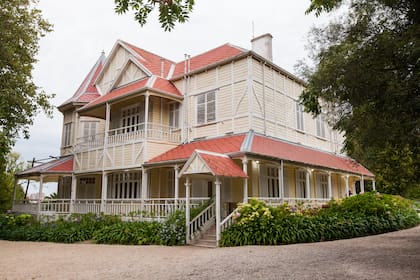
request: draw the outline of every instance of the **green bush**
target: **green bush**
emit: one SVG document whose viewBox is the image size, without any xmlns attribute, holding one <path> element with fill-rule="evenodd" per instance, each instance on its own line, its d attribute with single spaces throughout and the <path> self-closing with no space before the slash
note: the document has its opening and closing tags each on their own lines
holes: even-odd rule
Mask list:
<svg viewBox="0 0 420 280">
<path fill-rule="evenodd" d="M 420 223 L 419 217 L 413 207 L 413 202 L 398 196 L 386 195 L 373 192 L 363 194 L 336 201 L 332 201 L 324 208 L 307 209 L 302 206 L 294 207 L 286 205 L 275 208 L 267 206 L 262 201 L 251 200 L 246 204 L 240 204 L 235 218 L 236 222 L 228 229 L 221 234 L 220 246 L 263 245 L 287 244 L 305 242 L 312 242 L 350 238 L 387 232 L 412 227 Z"/>
<path fill-rule="evenodd" d="M 163 224 L 160 233 L 160 239 L 162 245 L 172 246 L 177 245 L 181 245 L 185 244 L 186 231 L 185 230 L 185 211 L 177 210 L 169 216 L 167 220 Z"/>
</svg>

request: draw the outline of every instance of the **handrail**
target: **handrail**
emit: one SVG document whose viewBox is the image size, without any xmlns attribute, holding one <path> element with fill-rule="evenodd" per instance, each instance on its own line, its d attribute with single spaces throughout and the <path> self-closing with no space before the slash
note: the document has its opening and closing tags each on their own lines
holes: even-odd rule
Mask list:
<svg viewBox="0 0 420 280">
<path fill-rule="evenodd" d="M 220 223 L 221 231 L 222 232 L 228 228 L 233 224 L 234 220 L 233 216 L 236 214 L 237 210 L 237 208 L 235 208 L 224 220 Z"/>
<path fill-rule="evenodd" d="M 188 231 L 190 240 L 191 239 L 193 239 L 196 233 L 197 232 L 203 228 L 215 215 L 215 202 L 213 202 L 196 216 L 195 218 L 190 221 L 189 226 L 189 231 Z"/>
</svg>

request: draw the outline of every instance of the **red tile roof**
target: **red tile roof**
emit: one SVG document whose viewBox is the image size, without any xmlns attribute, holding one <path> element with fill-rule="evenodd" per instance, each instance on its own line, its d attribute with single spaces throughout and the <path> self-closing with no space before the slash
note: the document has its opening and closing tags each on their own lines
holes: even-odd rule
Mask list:
<svg viewBox="0 0 420 280">
<path fill-rule="evenodd" d="M 122 41 L 121 41 L 124 45 L 132 50 L 140 56 L 136 58 L 138 61 L 140 63 L 152 73 L 152 74 L 161 76 L 162 64 L 162 60 L 163 62 L 164 77 L 167 77 L 168 74 L 172 65 L 176 64 L 175 63 L 167 59 L 155 54 L 140 48 L 129 43 Z"/>
<path fill-rule="evenodd" d="M 36 166 L 17 173 L 16 175 L 19 177 L 32 176 L 38 176 L 42 174 L 63 174 L 72 173 L 73 171 L 73 156 L 67 156 L 61 158 L 50 161 Z"/>
<path fill-rule="evenodd" d="M 370 176 L 374 176 L 370 171 L 352 159 L 335 155 L 329 153 L 311 149 L 306 147 L 293 144 L 270 138 L 262 136 L 254 135 L 250 152 L 257 154 L 263 155 L 305 164 L 318 166 L 360 174 Z"/>
<path fill-rule="evenodd" d="M 357 174 L 362 174 L 370 177 L 375 176 L 370 171 L 352 159 L 313 149 L 295 144 L 289 143 L 284 141 L 263 136 L 252 133 L 251 145 L 248 149 L 240 150 L 245 140 L 245 134 L 229 136 L 211 139 L 202 140 L 180 145 L 148 161 L 147 164 L 156 163 L 163 163 L 169 161 L 186 161 L 196 149 L 225 154 L 238 153 L 246 153 L 263 156 L 271 157 L 288 161 L 327 168 Z"/>
<path fill-rule="evenodd" d="M 214 152 L 218 153 L 227 154 L 239 151 L 245 136 L 245 134 L 238 135 L 218 138 L 212 139 L 207 139 L 180 145 L 160 155 L 149 160 L 147 163 L 153 163 L 169 161 L 178 160 L 186 160 L 191 157 L 192 153 L 196 150 L 205 150 Z"/>
<path fill-rule="evenodd" d="M 81 108 L 82 110 L 93 107 L 96 105 L 102 104 L 108 101 L 109 101 L 122 97 L 127 94 L 132 93 L 136 91 L 139 91 L 146 88 L 146 85 L 150 78 L 145 78 L 129 84 L 123 86 L 119 88 L 117 88 L 113 90 L 107 94 L 99 97 Z"/>
<path fill-rule="evenodd" d="M 61 105 L 58 107 L 61 107 L 67 104 L 75 102 L 80 102 L 87 103 L 100 96 L 94 83 L 102 69 L 105 61 L 105 56 L 103 52 L 89 72 L 75 93 L 71 98 L 67 100 Z"/>
<path fill-rule="evenodd" d="M 190 72 L 207 66 L 227 59 L 243 53 L 247 51 L 243 49 L 230 44 L 226 44 L 221 46 L 196 56 L 195 56 L 190 59 Z M 173 75 L 174 78 L 184 75 L 184 61 L 180 61 L 182 62 L 177 63 Z"/>
<path fill-rule="evenodd" d="M 205 151 L 197 151 L 198 154 L 207 165 L 213 173 L 214 176 L 237 177 L 244 178 L 248 177 L 238 165 L 230 158 L 226 156 L 206 153 Z"/>
<path fill-rule="evenodd" d="M 174 85 L 173 83 L 165 79 L 156 76 L 156 78 L 152 86 L 150 86 L 154 89 L 168 93 L 173 95 L 182 97 L 183 96 L 179 91 Z"/>
</svg>

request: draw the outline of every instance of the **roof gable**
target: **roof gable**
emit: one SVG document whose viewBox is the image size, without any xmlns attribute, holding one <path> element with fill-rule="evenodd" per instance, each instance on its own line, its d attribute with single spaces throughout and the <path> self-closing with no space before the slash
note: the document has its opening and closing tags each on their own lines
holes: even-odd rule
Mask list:
<svg viewBox="0 0 420 280">
<path fill-rule="evenodd" d="M 137 80 L 139 80 L 148 76 L 149 76 L 142 68 L 142 67 L 137 64 L 133 58 L 128 58 L 122 69 L 117 75 L 115 81 L 111 87 L 111 90 L 115 88 L 121 87 Z"/>
<path fill-rule="evenodd" d="M 59 106 L 60 107 L 73 103 L 86 103 L 100 96 L 96 87 L 94 83 L 103 68 L 106 58 L 103 52 L 100 56 L 85 78 L 72 97 Z"/>
</svg>

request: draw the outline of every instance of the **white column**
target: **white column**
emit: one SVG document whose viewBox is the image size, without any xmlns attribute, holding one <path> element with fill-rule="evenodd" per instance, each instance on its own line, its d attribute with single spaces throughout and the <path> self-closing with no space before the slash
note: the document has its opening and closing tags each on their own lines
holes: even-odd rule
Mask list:
<svg viewBox="0 0 420 280">
<path fill-rule="evenodd" d="M 364 183 L 364 174 L 363 176 L 362 174 L 360 183 L 361 193 L 363 193 L 365 192 Z"/>
<path fill-rule="evenodd" d="M 372 179 L 372 187 L 375 192 L 376 190 L 376 183 L 375 179 Z"/>
<path fill-rule="evenodd" d="M 332 194 L 332 179 L 331 172 L 328 172 L 328 198 L 331 199 L 332 199 L 333 195 Z"/>
<path fill-rule="evenodd" d="M 244 178 L 243 193 L 243 202 L 246 203 L 248 202 L 248 178 Z M 246 157 L 245 156 L 242 160 L 243 168 L 243 172 L 246 174 L 248 174 L 248 161 Z"/>
<path fill-rule="evenodd" d="M 178 205 L 179 193 L 179 167 L 180 166 L 176 165 L 174 167 L 174 193 L 175 203 L 175 207 L 176 209 Z"/>
<path fill-rule="evenodd" d="M 149 95 L 150 94 L 146 93 L 145 98 L 145 112 L 144 123 L 145 121 L 144 127 L 145 131 L 144 136 L 147 140 L 148 137 L 148 127 L 149 117 L 148 119 L 149 111 Z"/>
<path fill-rule="evenodd" d="M 38 215 L 42 214 L 41 213 L 41 199 L 42 201 L 41 197 L 43 189 L 43 175 L 40 175 L 39 187 L 38 198 Z"/>
<path fill-rule="evenodd" d="M 282 159 L 278 168 L 278 172 L 279 178 L 278 177 L 279 183 L 279 197 L 283 199 L 284 199 L 284 164 Z"/>
<path fill-rule="evenodd" d="M 345 178 L 345 197 L 348 197 L 349 195 L 349 175 L 346 175 Z"/>
<path fill-rule="evenodd" d="M 108 173 L 104 172 L 102 174 L 102 181 L 101 198 L 101 202 L 100 211 L 104 213 L 106 212 L 106 208 L 107 190 L 107 184 L 108 186 L 107 177 L 108 179 L 107 174 Z"/>
<path fill-rule="evenodd" d="M 142 185 L 141 196 L 142 200 L 148 199 L 148 170 L 144 168 L 142 170 Z"/>
<path fill-rule="evenodd" d="M 12 206 L 12 210 L 14 210 L 15 203 L 16 199 L 16 192 L 18 181 L 17 177 L 14 177 L 14 184 L 13 195 Z"/>
<path fill-rule="evenodd" d="M 311 198 L 310 185 L 310 172 L 311 172 L 309 168 L 307 168 L 306 171 L 306 191 L 305 189 L 306 194 L 306 198 L 310 199 Z"/>
<path fill-rule="evenodd" d="M 216 189 L 216 232 L 216 242 L 217 246 L 220 239 L 221 231 L 220 222 L 221 224 L 221 197 L 220 190 L 221 182 L 219 178 L 220 177 L 216 177 L 215 185 Z"/>
<path fill-rule="evenodd" d="M 76 199 L 76 193 L 77 179 L 75 175 L 73 173 L 72 177 L 71 186 L 71 192 L 70 209 L 70 213 L 73 213 L 74 211 L 74 206 Z"/>
<path fill-rule="evenodd" d="M 189 244 L 190 238 L 190 197 L 190 179 L 188 175 L 186 178 L 185 187 L 185 191 L 186 195 L 185 196 L 186 200 L 185 205 L 186 209 L 185 214 L 186 212 L 186 243 Z"/>
</svg>

